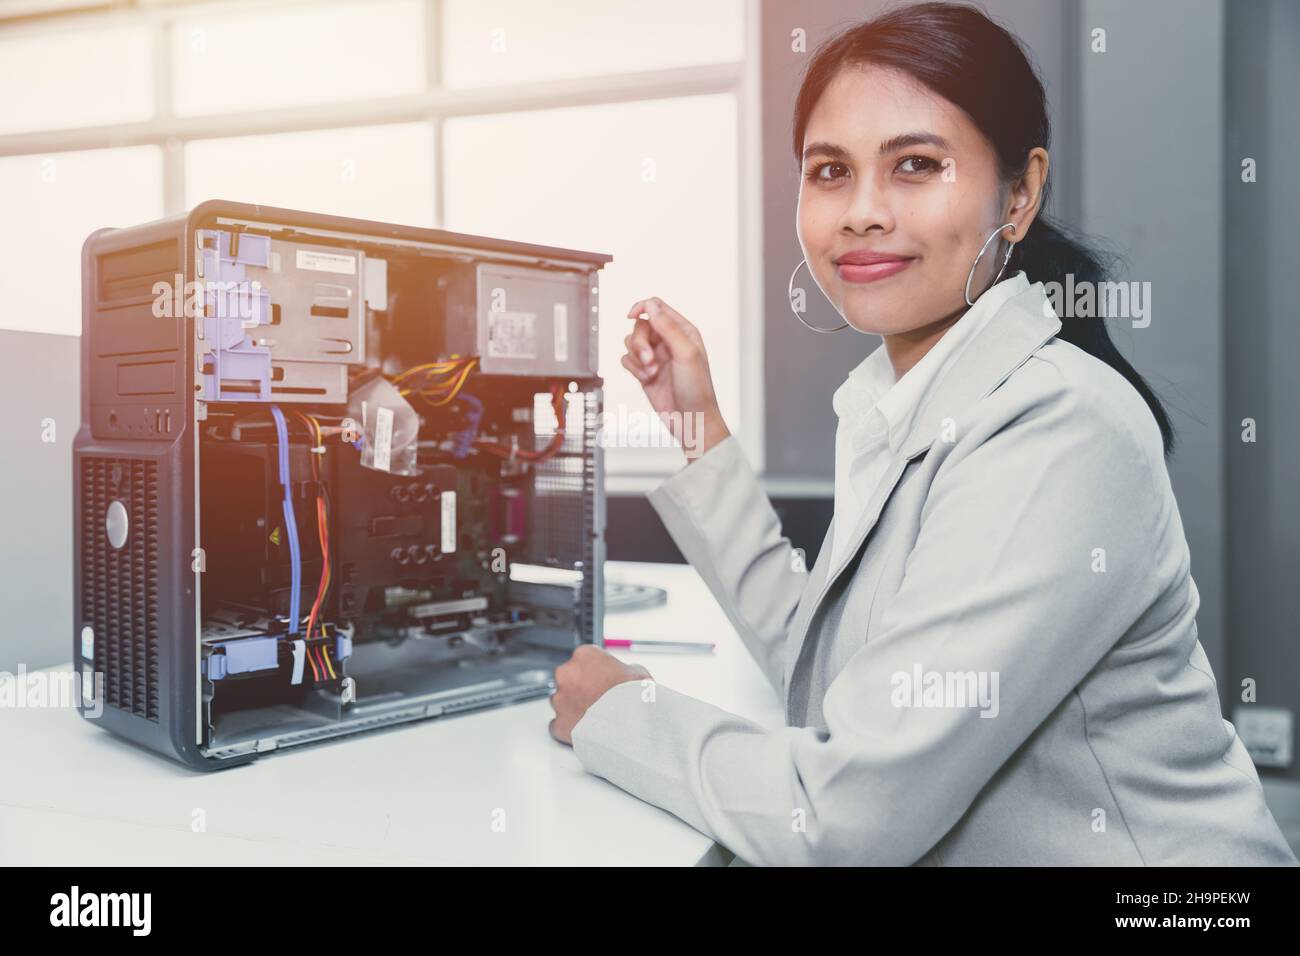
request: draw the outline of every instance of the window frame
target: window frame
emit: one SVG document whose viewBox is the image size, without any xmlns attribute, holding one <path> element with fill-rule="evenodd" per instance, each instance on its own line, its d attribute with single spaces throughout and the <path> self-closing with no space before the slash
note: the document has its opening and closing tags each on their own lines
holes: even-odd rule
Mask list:
<svg viewBox="0 0 1300 956">
<path fill-rule="evenodd" d="M 18 7 L 19 15 L 0 19 L 0 35 L 7 36 L 145 24 L 151 29 L 154 60 L 154 115 L 145 122 L 0 134 L 0 157 L 147 145 L 160 146 L 163 158 L 163 215 L 185 212 L 185 145 L 188 141 L 418 122 L 430 123 L 433 135 L 433 221 L 436 227 L 444 223 L 443 123 L 457 117 L 725 93 L 735 96 L 737 107 L 738 308 L 739 394 L 744 414 L 735 432 L 757 470 L 764 468 L 762 371 L 763 341 L 760 28 L 760 0 L 741 0 L 743 21 L 742 57 L 740 61 L 503 85 L 448 89 L 441 84 L 442 0 L 419 0 L 424 18 L 425 85 L 412 94 L 291 107 L 190 116 L 176 116 L 172 103 L 172 49 L 176 22 L 196 13 L 215 14 L 272 8 L 325 7 L 349 0 L 143 0 L 135 9 L 85 10 L 85 2 L 68 11 L 63 3 L 35 2 Z M 682 452 L 678 448 L 633 449 L 607 448 L 607 488 L 614 493 L 640 493 L 682 465 Z M 611 335 L 620 328 L 621 315 L 606 315 L 602 331 Z M 603 370 L 604 378 L 627 373 L 621 367 Z"/>
</svg>

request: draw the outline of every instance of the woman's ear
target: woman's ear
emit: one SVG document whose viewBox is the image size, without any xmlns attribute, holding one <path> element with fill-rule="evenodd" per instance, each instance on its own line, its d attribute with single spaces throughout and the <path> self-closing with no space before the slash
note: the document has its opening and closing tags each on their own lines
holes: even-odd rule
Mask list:
<svg viewBox="0 0 1300 956">
<path fill-rule="evenodd" d="M 1003 221 L 1013 222 L 1016 228 L 1014 236 L 1017 241 L 1023 239 L 1041 209 L 1041 203 L 1050 164 L 1049 153 L 1044 149 L 1036 146 L 1029 154 L 1024 173 L 1012 184 L 1009 197 L 1009 207 Z"/>
</svg>

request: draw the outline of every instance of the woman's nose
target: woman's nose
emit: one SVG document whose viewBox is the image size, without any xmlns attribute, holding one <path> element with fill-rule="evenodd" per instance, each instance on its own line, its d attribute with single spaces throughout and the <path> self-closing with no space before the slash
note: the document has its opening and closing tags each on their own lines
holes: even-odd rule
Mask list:
<svg viewBox="0 0 1300 956">
<path fill-rule="evenodd" d="M 874 227 L 880 227 L 885 233 L 893 229 L 894 218 L 887 193 L 872 180 L 859 180 L 849 194 L 841 219 L 841 228 L 858 235 L 864 235 Z"/>
</svg>

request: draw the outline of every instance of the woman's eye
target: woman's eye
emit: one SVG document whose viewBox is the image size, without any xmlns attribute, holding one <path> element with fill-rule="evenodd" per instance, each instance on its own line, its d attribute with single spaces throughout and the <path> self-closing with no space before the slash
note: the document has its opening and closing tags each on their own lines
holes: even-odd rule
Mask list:
<svg viewBox="0 0 1300 956">
<path fill-rule="evenodd" d="M 898 169 L 903 172 L 912 173 L 920 173 L 929 172 L 940 168 L 940 164 L 931 158 L 919 155 L 911 155 L 903 158 L 898 165 Z M 912 168 L 903 168 L 906 164 L 911 163 L 917 164 Z"/>
<path fill-rule="evenodd" d="M 848 174 L 848 170 L 845 164 L 837 162 L 829 162 L 816 165 L 807 172 L 807 179 L 818 182 L 831 182 Z"/>
</svg>

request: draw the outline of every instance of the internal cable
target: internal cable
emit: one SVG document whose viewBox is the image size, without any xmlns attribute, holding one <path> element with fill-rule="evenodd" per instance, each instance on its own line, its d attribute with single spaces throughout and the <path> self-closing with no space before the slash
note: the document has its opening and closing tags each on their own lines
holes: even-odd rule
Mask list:
<svg viewBox="0 0 1300 956">
<path fill-rule="evenodd" d="M 391 379 L 403 396 L 414 393 L 434 407 L 448 404 L 454 399 L 464 385 L 470 373 L 479 361 L 477 355 L 468 358 L 420 365 L 404 371 Z M 442 376 L 441 380 L 433 381 L 434 376 Z"/>
<path fill-rule="evenodd" d="M 428 363 L 415 366 L 396 375 L 390 380 L 395 384 L 412 375 L 418 373 L 454 371 L 460 365 L 462 360 L 448 360 L 440 362 Z"/>
<path fill-rule="evenodd" d="M 308 429 L 315 443 L 310 449 L 313 479 L 317 487 L 317 517 L 318 533 L 322 558 L 322 570 L 316 598 L 310 613 L 307 629 L 307 640 L 311 642 L 331 581 L 331 564 L 328 542 L 327 496 L 321 478 L 321 462 L 326 451 L 322 429 L 318 420 L 299 411 L 295 412 Z M 318 682 L 324 673 L 335 674 L 322 645 L 316 649 L 315 657 L 309 652 L 315 678 Z M 321 637 L 324 638 L 324 627 L 321 623 Z"/>
<path fill-rule="evenodd" d="M 555 455 L 563 445 L 565 438 L 566 412 L 564 405 L 565 392 L 562 387 L 553 385 L 550 390 L 552 401 L 552 406 L 557 422 L 556 432 L 546 447 L 540 450 L 517 449 L 517 447 L 503 448 L 495 441 L 480 439 L 476 446 L 479 450 L 507 459 L 516 458 L 531 462 L 545 461 Z"/>
<path fill-rule="evenodd" d="M 289 617 L 289 634 L 297 635 L 299 626 L 301 575 L 301 560 L 290 478 L 288 433 L 284 416 L 278 405 L 272 404 L 270 410 L 276 426 L 279 458 L 279 477 L 284 493 L 282 505 L 290 551 L 291 575 L 291 587 Z"/>
<path fill-rule="evenodd" d="M 440 397 L 435 400 L 429 395 L 422 392 L 422 396 L 434 406 L 442 406 L 450 403 L 460 391 L 478 359 L 473 357 L 466 364 L 451 388 L 450 393 L 444 397 Z"/>
<path fill-rule="evenodd" d="M 478 435 L 484 409 L 482 401 L 472 394 L 462 392 L 458 397 L 460 404 L 465 407 L 464 413 L 465 427 L 461 430 L 450 435 L 452 442 L 452 453 L 454 457 L 463 459 L 469 454 Z"/>
</svg>

